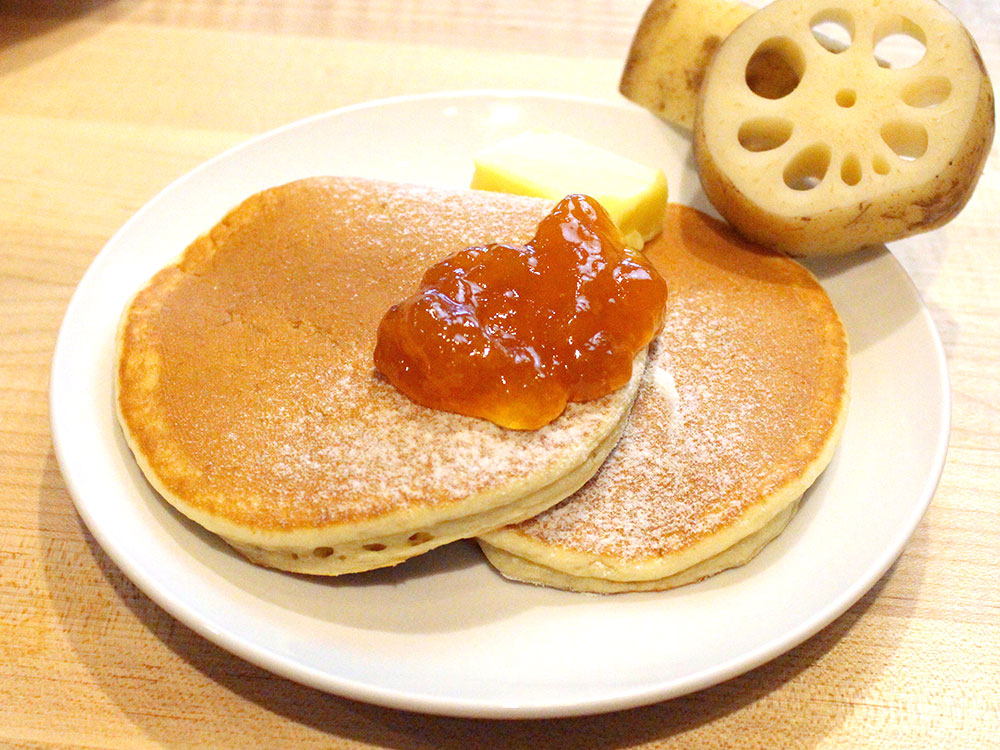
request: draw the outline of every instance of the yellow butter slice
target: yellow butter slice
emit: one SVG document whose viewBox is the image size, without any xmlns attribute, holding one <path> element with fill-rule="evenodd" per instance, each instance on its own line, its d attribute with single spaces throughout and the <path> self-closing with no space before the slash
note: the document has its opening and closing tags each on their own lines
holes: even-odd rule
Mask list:
<svg viewBox="0 0 1000 750">
<path fill-rule="evenodd" d="M 569 194 L 582 193 L 593 197 L 605 208 L 632 248 L 638 248 L 661 231 L 668 194 L 667 180 L 662 170 L 644 165 L 567 135 L 545 130 L 531 130 L 504 140 L 479 152 L 474 159 L 475 167 L 471 188 L 559 200 Z"/>
</svg>

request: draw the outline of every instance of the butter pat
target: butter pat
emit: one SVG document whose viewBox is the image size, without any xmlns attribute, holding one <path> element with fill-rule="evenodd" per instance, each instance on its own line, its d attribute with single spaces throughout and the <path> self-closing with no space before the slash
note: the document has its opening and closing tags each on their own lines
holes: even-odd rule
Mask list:
<svg viewBox="0 0 1000 750">
<path fill-rule="evenodd" d="M 569 194 L 580 193 L 593 197 L 604 207 L 621 231 L 630 246 L 638 249 L 661 230 L 668 193 L 667 180 L 662 170 L 640 164 L 572 137 L 544 130 L 532 130 L 507 139 L 481 151 L 474 157 L 475 169 L 471 184 L 472 188 L 559 200 Z"/>
</svg>

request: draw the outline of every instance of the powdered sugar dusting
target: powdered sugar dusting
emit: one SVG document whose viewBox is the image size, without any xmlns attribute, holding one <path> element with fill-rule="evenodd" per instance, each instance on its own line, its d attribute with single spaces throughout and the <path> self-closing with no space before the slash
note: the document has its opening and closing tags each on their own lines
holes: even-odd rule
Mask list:
<svg viewBox="0 0 1000 750">
<path fill-rule="evenodd" d="M 653 349 L 654 356 L 649 359 L 648 366 L 649 371 L 648 378 L 651 390 L 655 390 L 661 398 L 663 398 L 669 412 L 669 429 L 673 431 L 680 428 L 680 398 L 667 356 L 658 358 L 654 355 L 661 348 L 658 343 Z"/>
<path fill-rule="evenodd" d="M 665 243 L 653 259 L 667 279 L 670 291 L 664 329 L 651 348 L 649 363 L 623 437 L 598 474 L 577 493 L 544 513 L 512 528 L 542 542 L 587 553 L 634 560 L 666 556 L 731 523 L 747 509 L 801 474 L 828 436 L 841 402 L 827 395 L 842 388 L 846 370 L 842 328 L 829 324 L 832 307 L 819 285 L 792 260 L 762 255 L 749 261 L 753 273 L 739 272 Z"/>
<path fill-rule="evenodd" d="M 585 407 L 573 406 L 559 420 L 534 433 L 505 430 L 483 420 L 427 409 L 414 404 L 360 362 L 353 379 L 341 376 L 324 388 L 311 388 L 302 392 L 314 394 L 315 403 L 293 415 L 277 414 L 267 430 L 278 439 L 262 456 L 260 486 L 270 487 L 301 514 L 309 507 L 313 518 L 325 522 L 360 516 L 366 517 L 407 506 L 423 506 L 460 501 L 469 496 L 505 489 L 516 496 L 518 487 L 528 487 L 549 475 L 548 482 L 584 459 L 588 448 L 613 424 L 622 404 L 611 397 Z M 353 403 L 354 408 L 347 414 L 343 406 Z"/>
</svg>

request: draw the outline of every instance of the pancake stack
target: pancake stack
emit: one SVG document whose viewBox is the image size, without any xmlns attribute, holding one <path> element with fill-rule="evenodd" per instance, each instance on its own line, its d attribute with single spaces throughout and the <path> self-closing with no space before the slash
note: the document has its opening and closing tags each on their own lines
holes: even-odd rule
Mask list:
<svg viewBox="0 0 1000 750">
<path fill-rule="evenodd" d="M 808 271 L 790 259 L 746 243 L 719 222 L 689 208 L 670 205 L 662 234 L 645 248 L 646 255 L 668 283 L 669 292 L 664 329 L 651 348 L 646 370 L 623 437 L 598 474 L 577 493 L 534 518 L 481 536 L 480 543 L 490 562 L 508 578 L 572 590 L 608 593 L 672 588 L 744 563 L 785 528 L 801 496 L 830 461 L 843 426 L 848 400 L 848 348 L 844 329 L 827 295 Z"/>
<path fill-rule="evenodd" d="M 125 438 L 147 480 L 171 505 L 258 564 L 301 573 L 337 575 L 389 566 L 457 539 L 476 537 L 490 562 L 508 578 L 566 589 L 607 593 L 671 588 L 748 561 L 789 522 L 802 495 L 831 460 L 847 407 L 847 342 L 838 315 L 817 281 L 798 262 L 742 241 L 725 226 L 692 209 L 669 205 L 663 232 L 644 251 L 667 282 L 669 293 L 663 332 L 635 361 L 629 385 L 596 401 L 570 404 L 562 416 L 539 430 L 506 430 L 487 421 L 422 407 L 406 398 L 375 371 L 372 359 L 378 325 L 387 308 L 412 293 L 426 268 L 464 247 L 496 242 L 521 244 L 530 238 L 553 202 L 478 191 L 447 190 L 353 178 L 311 178 L 263 191 L 240 204 L 134 296 L 123 314 L 118 337 L 116 403 Z"/>
<path fill-rule="evenodd" d="M 335 575 L 391 565 L 456 539 L 471 537 L 537 514 L 575 491 L 595 472 L 618 440 L 645 365 L 645 352 L 636 357 L 631 383 L 602 399 L 570 405 L 561 417 L 537 431 L 508 431 L 486 421 L 425 408 L 410 401 L 376 373 L 372 360 L 378 325 L 387 308 L 412 293 L 426 268 L 464 247 L 494 242 L 525 243 L 552 205 L 550 201 L 474 191 L 452 191 L 350 178 L 313 178 L 270 189 L 248 198 L 140 290 L 127 306 L 120 325 L 115 383 L 118 414 L 125 438 L 146 478 L 172 506 L 237 549 L 253 562 L 295 572 Z"/>
</svg>

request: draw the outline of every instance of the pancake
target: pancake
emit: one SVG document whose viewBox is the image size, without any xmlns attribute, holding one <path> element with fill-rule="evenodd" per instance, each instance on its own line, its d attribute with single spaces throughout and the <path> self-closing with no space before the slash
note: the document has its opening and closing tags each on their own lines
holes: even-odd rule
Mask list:
<svg viewBox="0 0 1000 750">
<path fill-rule="evenodd" d="M 375 371 L 372 358 L 378 324 L 388 307 L 412 293 L 426 268 L 463 247 L 497 241 L 524 243 L 553 204 L 549 201 L 475 191 L 453 191 L 351 178 L 312 178 L 269 189 L 244 201 L 139 291 L 124 310 L 118 336 L 116 403 L 124 435 L 144 475 L 167 502 L 259 564 L 297 572 L 334 575 L 388 566 L 459 538 L 470 537 L 538 513 L 575 491 L 594 473 L 618 439 L 644 369 L 645 351 L 636 358 L 631 383 L 602 399 L 570 405 L 561 417 L 537 431 L 509 431 L 486 421 L 421 407 L 407 399 Z"/>
<path fill-rule="evenodd" d="M 720 222 L 690 208 L 670 205 L 662 234 L 645 248 L 646 255 L 668 283 L 669 294 L 663 331 L 651 346 L 648 363 L 622 439 L 598 473 L 577 493 L 536 517 L 481 536 L 480 543 L 490 562 L 508 578 L 566 589 L 607 593 L 672 588 L 747 562 L 786 526 L 800 498 L 831 460 L 845 420 L 848 400 L 848 347 L 845 331 L 829 298 L 811 273 L 793 260 L 746 243 Z"/>
</svg>

